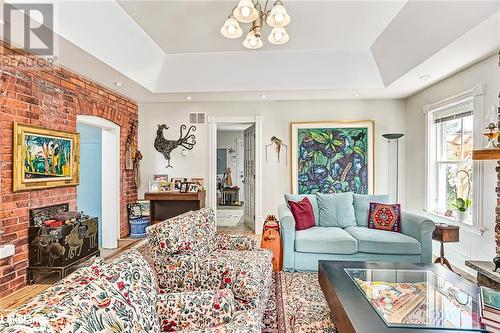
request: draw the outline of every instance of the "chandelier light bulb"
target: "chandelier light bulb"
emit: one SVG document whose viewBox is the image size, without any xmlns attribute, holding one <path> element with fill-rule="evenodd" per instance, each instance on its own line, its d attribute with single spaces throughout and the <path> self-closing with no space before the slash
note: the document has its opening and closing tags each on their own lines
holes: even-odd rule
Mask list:
<svg viewBox="0 0 500 333">
<path fill-rule="evenodd" d="M 225 37 L 231 39 L 239 38 L 242 34 L 243 32 L 239 25 L 238 21 L 234 18 L 230 16 L 225 22 L 223 26 L 220 30 L 221 34 Z"/>
<path fill-rule="evenodd" d="M 289 24 L 291 20 L 291 19 L 286 10 L 284 6 L 279 2 L 277 2 L 273 7 L 270 12 L 266 20 L 266 23 L 270 26 L 276 28 L 280 28 L 285 26 Z"/>
<path fill-rule="evenodd" d="M 283 21 L 284 17 L 285 16 L 281 13 L 277 13 L 274 18 L 276 22 L 281 23 Z"/>
<path fill-rule="evenodd" d="M 251 12 L 250 8 L 245 6 L 241 8 L 241 13 L 243 17 L 247 18 L 251 13 Z"/>
<path fill-rule="evenodd" d="M 259 14 L 259 13 L 255 8 L 253 3 L 252 0 L 240 0 L 237 7 L 233 10 L 233 15 L 235 19 L 242 23 L 250 23 L 254 21 L 258 18 Z"/>
<path fill-rule="evenodd" d="M 273 28 L 273 29 L 268 37 L 268 41 L 273 44 L 278 45 L 284 44 L 289 41 L 289 36 L 286 31 L 285 28 Z"/>
</svg>

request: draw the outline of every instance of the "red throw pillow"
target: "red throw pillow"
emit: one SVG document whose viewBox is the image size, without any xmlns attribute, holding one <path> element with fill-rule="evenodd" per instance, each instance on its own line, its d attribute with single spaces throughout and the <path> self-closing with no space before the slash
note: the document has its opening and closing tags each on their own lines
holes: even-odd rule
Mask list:
<svg viewBox="0 0 500 333">
<path fill-rule="evenodd" d="M 308 229 L 315 226 L 315 223 L 313 209 L 311 203 L 307 197 L 304 197 L 302 200 L 297 202 L 293 201 L 287 201 L 295 221 L 295 230 L 303 230 Z"/>
<path fill-rule="evenodd" d="M 368 228 L 388 231 L 401 232 L 401 208 L 400 204 L 384 204 L 380 203 L 370 202 L 370 207 L 368 221 Z"/>
</svg>

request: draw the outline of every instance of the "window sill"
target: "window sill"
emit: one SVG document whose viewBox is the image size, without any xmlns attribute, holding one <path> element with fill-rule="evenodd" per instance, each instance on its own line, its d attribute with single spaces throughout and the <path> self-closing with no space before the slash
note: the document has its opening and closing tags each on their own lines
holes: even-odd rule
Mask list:
<svg viewBox="0 0 500 333">
<path fill-rule="evenodd" d="M 430 218 L 434 221 L 439 223 L 443 223 L 453 225 L 460 227 L 460 229 L 467 231 L 474 234 L 481 235 L 485 232 L 486 228 L 483 226 L 475 226 L 458 221 L 458 220 L 451 217 L 447 217 L 438 213 L 423 211 L 424 216 L 426 216 Z"/>
</svg>

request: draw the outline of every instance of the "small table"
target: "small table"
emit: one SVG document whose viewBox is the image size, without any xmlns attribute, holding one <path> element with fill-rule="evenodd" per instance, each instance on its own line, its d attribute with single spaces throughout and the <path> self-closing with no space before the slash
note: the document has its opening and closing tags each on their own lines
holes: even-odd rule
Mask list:
<svg viewBox="0 0 500 333">
<path fill-rule="evenodd" d="M 457 226 L 446 224 L 439 223 L 435 225 L 435 229 L 432 236 L 432 239 L 440 242 L 440 256 L 433 262 L 442 264 L 440 265 L 444 265 L 453 272 L 453 270 L 449 262 L 445 257 L 444 250 L 444 243 L 459 242 L 459 227 Z"/>
<path fill-rule="evenodd" d="M 434 264 L 414 264 L 383 262 L 367 262 L 327 261 L 319 260 L 319 283 L 327 302 L 339 333 L 413 333 L 458 332 L 484 332 L 479 321 L 480 313 L 480 292 L 479 287 L 440 265 Z M 415 297 L 401 303 L 408 314 L 400 321 L 394 321 L 394 317 L 375 308 L 365 295 L 355 277 L 367 282 L 374 282 L 378 291 L 381 287 L 380 283 L 398 284 L 406 289 L 409 284 L 424 286 Z M 408 324 L 406 318 L 415 319 L 414 311 L 419 314 L 420 309 L 427 309 L 422 311 L 423 324 Z M 453 297 L 447 294 L 447 290 L 457 290 Z M 461 314 L 457 319 L 456 313 Z"/>
</svg>

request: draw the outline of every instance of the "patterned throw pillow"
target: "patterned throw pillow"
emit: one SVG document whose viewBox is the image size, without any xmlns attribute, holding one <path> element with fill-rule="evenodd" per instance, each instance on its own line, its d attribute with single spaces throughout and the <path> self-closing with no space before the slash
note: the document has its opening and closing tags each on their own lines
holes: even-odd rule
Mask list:
<svg viewBox="0 0 500 333">
<path fill-rule="evenodd" d="M 386 204 L 371 202 L 370 207 L 368 219 L 368 228 L 388 231 L 401 232 L 401 209 L 400 204 Z"/>
</svg>

